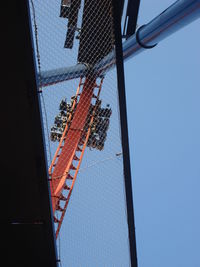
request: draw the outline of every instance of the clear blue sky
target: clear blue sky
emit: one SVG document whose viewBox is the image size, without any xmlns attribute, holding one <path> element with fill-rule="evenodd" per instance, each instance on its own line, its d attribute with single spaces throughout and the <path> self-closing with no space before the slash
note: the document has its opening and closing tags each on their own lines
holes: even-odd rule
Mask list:
<svg viewBox="0 0 200 267">
<path fill-rule="evenodd" d="M 200 214 L 199 210 L 200 196 L 200 100 L 199 74 L 200 66 L 200 37 L 199 33 L 200 25 L 200 20 L 191 24 L 169 38 L 160 43 L 156 48 L 142 53 L 125 63 L 125 72 L 129 134 L 133 188 L 137 245 L 138 267 L 200 267 L 199 245 L 200 241 Z M 82 165 L 62 227 L 60 245 L 62 267 L 129 267 L 129 260 L 128 243 L 123 178 L 123 165 L 122 158 L 114 156 L 121 151 L 117 96 L 116 74 L 114 70 L 106 75 L 101 96 L 104 106 L 109 102 L 113 112 L 104 151 L 100 152 L 87 150 Z M 35 5 L 39 37 L 39 45 L 42 70 L 54 69 L 59 67 L 75 65 L 77 60 L 77 42 L 73 51 L 63 49 L 67 21 L 59 17 L 60 0 L 47 2 L 34 0 Z M 44 97 L 47 113 L 48 127 L 50 128 L 58 111 L 59 103 L 63 97 L 70 98 L 75 92 L 79 80 L 61 83 L 44 89 Z M 169 0 L 141 0 L 139 19 L 139 26 L 146 23 L 174 2 Z M 53 156 L 57 144 L 51 144 L 51 152 Z M 48 157 L 50 164 L 50 155 L 47 145 Z M 45 130 L 46 134 L 46 123 L 44 119 Z"/>
<path fill-rule="evenodd" d="M 199 208 L 200 198 L 200 75 L 200 19 L 162 42 L 154 49 L 145 52 L 125 63 L 127 105 L 133 186 L 136 229 L 138 259 L 139 267 L 200 267 L 200 245 L 200 212 Z M 140 10 L 139 25 L 143 25 L 174 1 L 167 0 L 151 0 L 142 0 Z"/>
</svg>

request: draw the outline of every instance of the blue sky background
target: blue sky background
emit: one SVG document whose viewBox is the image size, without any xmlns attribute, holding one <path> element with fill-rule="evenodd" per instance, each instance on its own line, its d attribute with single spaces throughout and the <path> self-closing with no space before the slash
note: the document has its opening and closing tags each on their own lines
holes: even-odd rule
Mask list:
<svg viewBox="0 0 200 267">
<path fill-rule="evenodd" d="M 134 201 L 138 262 L 138 267 L 200 267 L 199 245 L 200 241 L 200 214 L 199 210 L 200 196 L 200 125 L 199 121 L 200 105 L 199 71 L 200 67 L 199 53 L 200 41 L 200 19 L 162 42 L 154 49 L 146 51 L 131 59 L 125 63 L 125 73 L 128 121 Z M 114 156 L 121 151 L 117 95 L 116 73 L 114 69 L 106 75 L 101 96 L 103 100 L 103 107 L 109 102 L 113 112 L 104 151 L 91 151 L 87 149 L 62 227 L 60 245 L 61 258 L 63 267 L 105 267 L 130 267 L 123 176 L 123 158 Z M 60 0 L 54 1 L 40 1 L 34 0 L 38 28 L 39 46 L 42 71 L 76 64 L 78 44 L 76 40 L 74 50 L 62 49 L 66 32 L 67 21 L 59 17 Z M 44 88 L 43 95 L 46 108 L 48 126 L 44 118 L 44 130 L 50 129 L 57 114 L 60 101 L 64 97 L 70 98 L 75 92 L 79 81 L 75 80 Z M 148 22 L 175 1 L 141 0 L 138 24 L 140 26 Z M 51 154 L 54 154 L 57 144 L 51 143 Z M 48 158 L 50 164 L 50 153 L 47 145 Z M 48 142 L 47 130 L 45 131 L 47 144 Z"/>
<path fill-rule="evenodd" d="M 199 208 L 200 198 L 200 89 L 199 85 L 200 79 L 200 19 L 173 35 L 159 44 L 156 48 L 145 52 L 125 63 L 126 92 L 131 162 L 136 228 L 138 262 L 139 267 L 200 267 L 200 212 Z M 138 24 L 141 25 L 146 23 L 170 5 L 174 1 L 164 0 L 160 1 L 156 0 L 142 0 L 141 3 Z"/>
</svg>

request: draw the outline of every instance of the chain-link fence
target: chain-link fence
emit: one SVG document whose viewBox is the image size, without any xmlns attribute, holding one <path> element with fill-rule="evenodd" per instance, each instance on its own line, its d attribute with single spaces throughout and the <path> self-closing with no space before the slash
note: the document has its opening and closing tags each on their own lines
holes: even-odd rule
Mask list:
<svg viewBox="0 0 200 267">
<path fill-rule="evenodd" d="M 123 163 L 121 140 L 116 68 L 105 75 L 98 75 L 94 70 L 94 66 L 114 49 L 113 19 L 112 0 L 61 0 L 50 1 L 30 0 L 30 5 L 35 53 L 37 65 L 39 90 L 40 94 L 45 141 L 48 161 L 50 185 L 55 226 L 60 254 L 60 259 L 63 266 L 130 266 L 127 218 L 126 213 L 126 202 L 124 190 Z M 48 73 L 49 81 L 42 87 L 42 76 L 44 73 Z M 82 67 L 87 70 L 78 77 L 79 71 Z M 65 72 L 63 80 L 56 74 Z"/>
</svg>

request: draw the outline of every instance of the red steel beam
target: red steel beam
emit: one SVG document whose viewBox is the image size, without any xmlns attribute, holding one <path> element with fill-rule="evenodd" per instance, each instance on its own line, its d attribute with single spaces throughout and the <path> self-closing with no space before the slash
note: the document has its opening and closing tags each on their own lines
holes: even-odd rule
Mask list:
<svg viewBox="0 0 200 267">
<path fill-rule="evenodd" d="M 78 164 L 76 168 L 75 174 L 73 176 L 73 180 L 68 193 L 62 213 L 60 217 L 56 231 L 56 238 L 57 238 L 63 221 L 67 208 L 72 192 L 76 179 L 78 174 L 83 157 L 87 144 L 90 134 L 91 130 L 91 126 L 93 122 L 96 110 L 96 105 L 91 115 L 91 117 L 89 126 L 87 131 L 85 140 L 82 148 L 81 148 L 82 150 Z M 97 96 L 97 99 L 99 99 L 100 94 L 103 81 L 103 78 L 100 83 L 98 92 Z"/>
<path fill-rule="evenodd" d="M 51 188 L 53 213 L 55 213 L 56 208 L 58 204 L 61 194 L 65 185 L 66 178 L 71 168 L 73 159 L 79 143 L 88 114 L 93 94 L 93 91 L 96 85 L 96 80 L 87 77 L 85 82 L 83 88 L 72 122 L 68 131 L 65 142 L 60 155 L 51 176 L 50 186 Z"/>
<path fill-rule="evenodd" d="M 63 144 L 64 138 L 65 140 L 66 133 L 68 129 L 69 125 L 69 123 L 71 120 L 72 114 L 70 113 L 68 121 L 60 141 L 55 153 L 54 157 L 49 168 L 49 174 L 50 178 L 52 175 L 52 171 L 57 158 L 59 155 L 59 153 Z M 82 79 L 80 79 L 79 85 L 76 92 L 76 97 L 78 96 L 82 82 Z M 72 105 L 72 111 L 75 107 L 76 101 L 75 99 Z"/>
</svg>

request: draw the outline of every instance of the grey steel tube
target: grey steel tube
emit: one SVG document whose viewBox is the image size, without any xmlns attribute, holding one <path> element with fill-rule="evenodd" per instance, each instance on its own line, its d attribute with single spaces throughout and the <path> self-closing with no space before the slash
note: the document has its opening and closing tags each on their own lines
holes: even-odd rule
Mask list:
<svg viewBox="0 0 200 267">
<path fill-rule="evenodd" d="M 137 30 L 136 34 L 131 37 L 123 43 L 123 53 L 124 61 L 135 56 L 146 49 L 153 48 L 156 44 L 164 39 L 182 28 L 200 17 L 200 0 L 178 0 L 159 15 L 152 20 L 148 24 L 144 25 Z M 88 70 L 87 66 L 83 64 L 78 64 L 74 66 L 66 68 L 58 69 L 41 73 L 40 86 L 45 86 L 67 80 L 74 79 L 87 74 Z M 103 59 L 94 66 L 93 71 L 97 76 L 105 74 L 105 72 L 112 68 L 115 64 L 115 53 L 116 52 L 112 51 Z"/>
<path fill-rule="evenodd" d="M 78 64 L 70 67 L 54 69 L 49 71 L 45 71 L 41 72 L 41 75 L 39 81 L 39 86 L 42 87 L 58 83 L 64 81 L 77 78 L 84 77 L 87 73 L 87 66 L 83 64 Z"/>
</svg>

